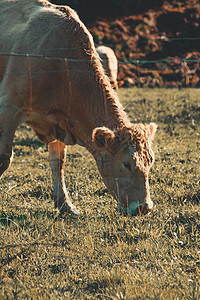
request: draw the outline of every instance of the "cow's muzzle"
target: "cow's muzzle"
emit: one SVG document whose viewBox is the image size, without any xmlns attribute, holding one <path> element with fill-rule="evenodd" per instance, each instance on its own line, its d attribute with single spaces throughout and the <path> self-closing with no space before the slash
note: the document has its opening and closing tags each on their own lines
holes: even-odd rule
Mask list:
<svg viewBox="0 0 200 300">
<path fill-rule="evenodd" d="M 131 202 L 129 205 L 129 207 L 122 207 L 121 205 L 119 206 L 120 210 L 124 212 L 133 216 L 145 215 L 146 214 L 151 211 L 153 207 L 153 203 L 151 201 L 148 205 L 148 203 L 140 204 L 137 202 Z"/>
</svg>

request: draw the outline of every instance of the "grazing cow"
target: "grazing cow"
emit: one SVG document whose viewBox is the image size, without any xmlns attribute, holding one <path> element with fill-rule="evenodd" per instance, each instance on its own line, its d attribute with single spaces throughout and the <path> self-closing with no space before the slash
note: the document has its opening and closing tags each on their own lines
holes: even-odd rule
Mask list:
<svg viewBox="0 0 200 300">
<path fill-rule="evenodd" d="M 118 62 L 114 52 L 111 48 L 104 46 L 98 46 L 96 49 L 102 61 L 103 66 L 106 74 L 110 79 L 111 84 L 114 89 L 117 89 L 118 87 L 117 79 L 118 67 Z"/>
<path fill-rule="evenodd" d="M 151 143 L 157 126 L 153 123 L 148 125 L 138 124 L 131 124 L 121 106 L 108 78 L 105 74 L 94 45 L 92 37 L 75 12 L 70 8 L 51 4 L 45 0 L 0 0 L 0 158 L 0 176 L 9 166 L 12 159 L 12 143 L 16 128 L 23 122 L 29 123 L 41 141 L 49 144 L 49 160 L 52 171 L 53 191 L 56 207 L 61 211 L 70 211 L 74 213 L 79 213 L 69 198 L 64 180 L 64 170 L 66 150 L 66 145 L 79 144 L 91 152 L 95 159 L 99 170 L 109 191 L 117 200 L 122 210 L 131 214 L 145 213 L 152 209 L 153 204 L 150 198 L 148 178 L 149 170 L 153 163 L 154 157 L 151 147 Z"/>
</svg>

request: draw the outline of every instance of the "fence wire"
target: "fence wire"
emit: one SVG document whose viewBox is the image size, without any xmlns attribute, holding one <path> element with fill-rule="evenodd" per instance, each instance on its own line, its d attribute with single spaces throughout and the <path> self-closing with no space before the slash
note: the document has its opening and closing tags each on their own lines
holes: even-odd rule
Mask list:
<svg viewBox="0 0 200 300">
<path fill-rule="evenodd" d="M 67 48 L 50 48 L 43 50 L 46 53 L 56 53 L 58 50 L 60 56 L 63 52 L 63 57 L 51 55 L 44 54 L 28 53 L 4 52 L 0 52 L 0 57 L 10 57 L 23 58 L 26 60 L 25 63 L 27 65 L 27 60 L 29 63 L 29 68 L 27 67 L 27 71 L 11 72 L 0 73 L 0 79 L 4 76 L 14 75 L 15 76 L 25 76 L 29 75 L 30 76 L 39 74 L 40 75 L 50 73 L 82 72 L 87 73 L 92 72 L 88 70 L 81 69 L 81 63 L 90 62 L 92 60 L 82 59 L 74 59 L 65 57 L 65 52 L 73 50 L 85 49 L 81 47 L 69 47 Z M 176 56 L 171 58 L 167 57 L 166 58 L 148 59 L 140 59 L 128 60 L 118 59 L 118 64 L 119 68 L 126 66 L 130 66 L 131 71 L 137 73 L 137 76 L 144 75 L 145 77 L 145 72 L 157 72 L 162 71 L 162 68 L 158 69 L 157 65 L 165 63 L 170 64 L 170 68 L 175 72 L 180 71 L 183 77 L 187 77 L 192 72 L 195 70 L 200 70 L 200 59 L 190 58 L 185 58 Z M 54 69 L 50 70 L 38 70 L 37 72 L 30 70 L 30 59 L 39 59 L 49 61 L 62 61 L 66 64 L 71 63 L 78 63 L 78 68 L 72 68 L 68 67 L 61 70 Z M 188 37 L 172 38 L 162 37 L 158 39 L 152 39 L 152 41 L 161 42 L 180 41 L 196 41 L 200 40 L 200 37 Z M 34 141 L 29 145 L 24 146 L 37 146 L 39 147 L 45 144 L 38 141 Z M 117 45 L 105 45 L 108 47 L 115 48 Z M 24 164 L 24 162 L 21 163 L 17 162 L 12 162 L 15 164 Z M 31 166 L 34 164 L 26 162 L 26 164 Z M 0 107 L 5 106 L 9 106 L 7 105 L 0 105 Z M 32 77 L 30 77 L 29 80 L 30 82 Z M 14 145 L 18 145 L 15 142 Z M 156 68 L 152 66 L 153 64 Z"/>
</svg>

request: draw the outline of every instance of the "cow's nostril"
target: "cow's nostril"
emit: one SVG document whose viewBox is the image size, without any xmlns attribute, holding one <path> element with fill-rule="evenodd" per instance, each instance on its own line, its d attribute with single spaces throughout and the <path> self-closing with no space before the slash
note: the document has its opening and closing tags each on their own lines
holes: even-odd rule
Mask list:
<svg viewBox="0 0 200 300">
<path fill-rule="evenodd" d="M 149 207 L 146 203 L 142 205 L 139 205 L 136 209 L 134 213 L 135 216 L 139 215 L 143 215 L 148 213 L 151 209 L 150 207 L 149 209 Z"/>
</svg>

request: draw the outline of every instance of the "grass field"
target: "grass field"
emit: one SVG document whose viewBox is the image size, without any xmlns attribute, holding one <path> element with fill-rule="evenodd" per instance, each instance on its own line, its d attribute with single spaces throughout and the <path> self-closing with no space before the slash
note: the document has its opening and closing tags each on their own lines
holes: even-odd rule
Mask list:
<svg viewBox="0 0 200 300">
<path fill-rule="evenodd" d="M 131 89 L 120 89 L 118 93 L 125 109 L 133 122 L 157 122 L 158 130 L 154 141 L 155 163 L 150 174 L 151 197 L 154 203 L 154 210 L 146 216 L 132 217 L 121 214 L 115 201 L 106 191 L 92 156 L 83 148 L 76 146 L 68 148 L 66 171 L 66 182 L 74 204 L 82 210 L 78 218 L 68 214 L 59 217 L 53 207 L 51 175 L 47 159 L 48 153 L 47 146 L 39 143 L 29 126 L 23 125 L 17 130 L 14 142 L 14 157 L 12 165 L 3 176 L 0 187 L 0 299 L 168 299 L 200 299 L 200 127 L 200 89 Z"/>
</svg>

